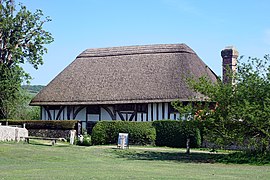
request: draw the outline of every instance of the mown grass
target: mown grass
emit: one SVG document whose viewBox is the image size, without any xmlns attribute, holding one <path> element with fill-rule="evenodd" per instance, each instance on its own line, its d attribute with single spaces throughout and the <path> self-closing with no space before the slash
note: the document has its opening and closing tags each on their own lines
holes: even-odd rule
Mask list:
<svg viewBox="0 0 270 180">
<path fill-rule="evenodd" d="M 72 146 L 65 144 L 59 144 L 55 146 L 50 146 L 49 144 L 37 143 L 32 144 L 14 143 L 0 143 L 0 179 L 261 179 L 270 179 L 270 165 L 261 166 L 234 164 L 225 164 L 217 163 L 215 158 L 223 154 L 211 154 L 206 151 L 193 151 L 190 156 L 186 155 L 183 150 L 170 148 L 157 148 L 135 147 L 131 146 L 130 149 L 124 150 L 117 149 L 113 146 L 96 146 L 88 147 Z"/>
</svg>

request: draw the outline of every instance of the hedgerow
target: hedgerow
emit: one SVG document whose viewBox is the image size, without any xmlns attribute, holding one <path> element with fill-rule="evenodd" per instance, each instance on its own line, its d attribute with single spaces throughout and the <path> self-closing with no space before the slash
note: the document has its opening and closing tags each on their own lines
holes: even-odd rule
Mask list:
<svg viewBox="0 0 270 180">
<path fill-rule="evenodd" d="M 92 142 L 94 145 L 103 144 L 116 144 L 118 139 L 118 134 L 121 133 L 128 133 L 129 135 L 129 144 L 144 145 L 150 144 L 154 144 L 155 138 L 156 137 L 155 128 L 153 127 L 151 122 L 138 122 L 118 121 L 101 121 L 97 123 L 93 129 L 92 134 Z"/>
<path fill-rule="evenodd" d="M 0 120 L 0 123 L 3 125 L 7 125 L 5 124 L 12 125 L 18 125 L 23 126 L 24 123 L 26 127 L 28 129 L 59 129 L 64 130 L 75 129 L 78 122 L 77 120 L 7 120 L 9 121 L 4 120 Z"/>
<path fill-rule="evenodd" d="M 186 146 L 187 138 L 190 138 L 190 147 L 194 148 L 195 147 L 199 147 L 201 144 L 201 136 L 200 131 L 197 127 L 195 123 L 192 121 L 177 121 L 167 120 L 163 120 L 161 121 L 154 121 L 153 124 L 156 130 L 156 139 L 155 143 L 157 146 L 161 146 L 176 147 L 185 148 Z"/>
</svg>

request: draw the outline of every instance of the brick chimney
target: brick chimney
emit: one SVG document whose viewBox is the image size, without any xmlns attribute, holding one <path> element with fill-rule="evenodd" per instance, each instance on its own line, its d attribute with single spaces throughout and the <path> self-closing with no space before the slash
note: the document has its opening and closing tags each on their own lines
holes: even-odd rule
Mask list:
<svg viewBox="0 0 270 180">
<path fill-rule="evenodd" d="M 232 46 L 227 46 L 226 48 L 221 51 L 222 61 L 222 70 L 223 74 L 222 75 L 223 79 L 223 83 L 234 83 L 233 77 L 236 72 L 237 68 L 237 59 L 239 55 L 239 54 L 236 48 Z"/>
</svg>

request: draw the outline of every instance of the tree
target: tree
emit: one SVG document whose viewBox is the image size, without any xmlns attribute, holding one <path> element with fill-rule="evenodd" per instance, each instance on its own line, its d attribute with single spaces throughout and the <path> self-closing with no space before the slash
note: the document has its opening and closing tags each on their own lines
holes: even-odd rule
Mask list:
<svg viewBox="0 0 270 180">
<path fill-rule="evenodd" d="M 202 103 L 198 102 L 193 102 L 187 103 L 178 101 L 174 101 L 170 104 L 179 112 L 179 116 L 181 120 L 185 120 L 184 121 L 181 128 L 183 128 L 183 134 L 186 140 L 186 154 L 190 154 L 190 146 L 191 138 L 194 137 L 198 137 L 195 139 L 198 141 L 197 144 L 201 144 L 201 138 L 200 139 L 196 139 L 201 136 L 201 132 L 200 131 L 201 127 L 200 126 L 199 117 L 197 113 L 202 109 Z"/>
<path fill-rule="evenodd" d="M 7 106 L 13 105 L 12 101 L 14 101 L 20 90 L 22 81 L 30 79 L 30 75 L 23 71 L 20 65 L 26 63 L 26 62 L 32 65 L 36 69 L 44 63 L 42 57 L 47 51 L 46 47 L 43 45 L 51 43 L 53 39 L 50 33 L 42 29 L 44 24 L 45 23 L 51 21 L 48 17 L 43 18 L 43 14 L 41 10 L 36 10 L 36 12 L 32 13 L 23 5 L 19 4 L 20 9 L 16 12 L 14 1 L 12 0 L 0 0 L 0 73 L 1 71 L 0 80 L 0 118 L 8 118 Z"/>
<path fill-rule="evenodd" d="M 204 122 L 209 140 L 218 145 L 223 146 L 235 144 L 245 147 L 246 150 L 260 152 L 266 152 L 270 150 L 270 74 L 269 55 L 265 55 L 264 59 L 252 58 L 248 58 L 247 62 L 237 63 L 240 64 L 237 71 L 234 75 L 235 83 L 227 83 L 225 84 L 220 81 L 214 84 L 205 77 L 197 79 L 190 79 L 189 82 L 191 88 L 196 91 L 208 97 L 210 102 L 216 102 L 217 106 L 213 110 L 208 109 L 206 115 Z"/>
</svg>

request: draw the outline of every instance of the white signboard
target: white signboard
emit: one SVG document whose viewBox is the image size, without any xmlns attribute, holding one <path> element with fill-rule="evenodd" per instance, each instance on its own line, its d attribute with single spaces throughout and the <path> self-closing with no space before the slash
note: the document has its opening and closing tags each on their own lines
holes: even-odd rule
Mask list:
<svg viewBox="0 0 270 180">
<path fill-rule="evenodd" d="M 119 133 L 118 140 L 118 142 L 117 147 L 123 149 L 127 148 L 128 146 L 128 133 Z"/>
</svg>

